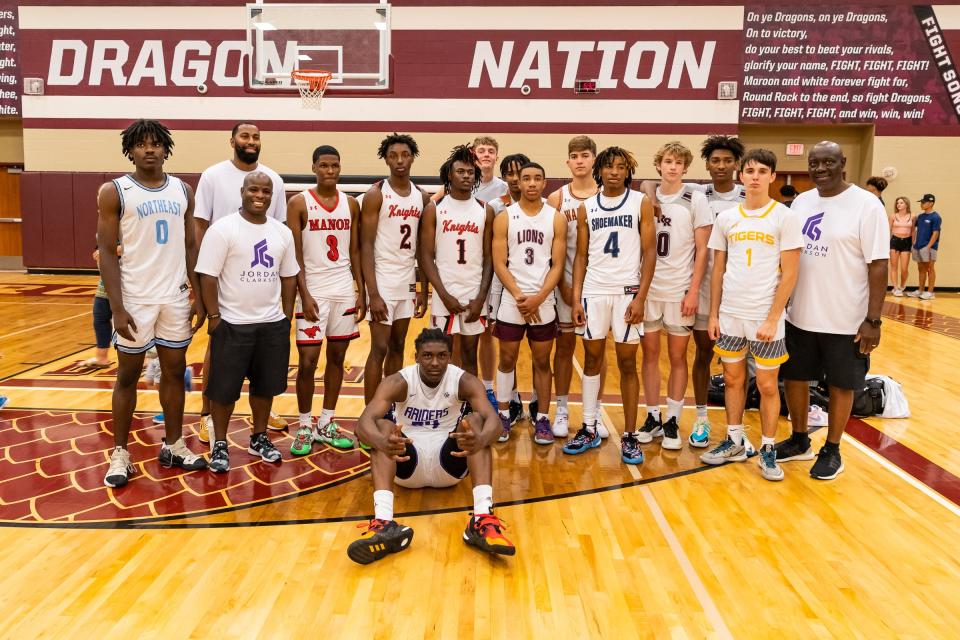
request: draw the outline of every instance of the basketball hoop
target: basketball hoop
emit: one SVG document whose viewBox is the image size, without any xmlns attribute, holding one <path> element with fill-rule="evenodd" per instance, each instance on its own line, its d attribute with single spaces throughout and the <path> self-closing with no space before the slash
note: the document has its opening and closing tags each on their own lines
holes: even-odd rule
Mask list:
<svg viewBox="0 0 960 640">
<path fill-rule="evenodd" d="M 316 109 L 318 110 L 322 108 L 322 100 L 327 86 L 333 75 L 332 72 L 316 70 L 295 70 L 291 72 L 291 78 L 296 85 L 301 96 L 303 108 Z"/>
</svg>

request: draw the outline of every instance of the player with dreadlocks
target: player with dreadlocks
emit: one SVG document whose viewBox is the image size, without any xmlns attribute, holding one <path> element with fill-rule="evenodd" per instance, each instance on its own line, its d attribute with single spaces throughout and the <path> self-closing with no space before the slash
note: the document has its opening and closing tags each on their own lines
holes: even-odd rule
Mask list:
<svg viewBox="0 0 960 640">
<path fill-rule="evenodd" d="M 101 274 L 110 304 L 116 333 L 115 344 L 118 354 L 118 373 L 113 393 L 112 412 L 115 445 L 104 481 L 106 487 L 121 488 L 135 470 L 126 446 L 137 399 L 137 386 L 146 352 L 156 346 L 161 372 L 159 394 L 165 420 L 165 437 L 158 457 L 162 466 L 177 466 L 187 470 L 205 469 L 207 461 L 189 450 L 182 439 L 184 396 L 185 353 L 194 332 L 203 324 L 206 314 L 199 296 L 191 306 L 190 286 L 199 291 L 195 268 L 197 253 L 193 223 L 194 193 L 186 183 L 162 170 L 174 144 L 168 128 L 158 121 L 140 119 L 122 132 L 122 152 L 136 167 L 133 172 L 103 184 L 98 193 L 98 223 L 97 232 Z M 122 265 L 115 248 L 123 246 Z"/>
<path fill-rule="evenodd" d="M 436 205 L 425 210 L 420 225 L 420 267 L 433 287 L 430 321 L 432 327 L 441 329 L 448 335 L 455 336 L 454 356 L 464 370 L 475 376 L 479 373 L 477 359 L 479 338 L 485 331 L 486 304 L 492 275 L 491 248 L 494 213 L 492 208 L 471 195 L 481 179 L 475 153 L 469 145 L 462 145 L 454 148 L 440 170 L 440 178 L 446 193 Z"/>
<path fill-rule="evenodd" d="M 643 335 L 644 309 L 656 262 L 656 231 L 652 202 L 641 193 L 629 188 L 638 163 L 630 152 L 619 147 L 609 147 L 598 154 L 593 167 L 594 178 L 602 190 L 579 206 L 577 244 L 573 272 L 573 320 L 582 338 L 585 356 L 583 383 L 583 425 L 576 435 L 563 449 L 564 453 L 575 455 L 599 446 L 601 438 L 598 428 L 598 418 L 601 371 L 608 332 L 613 335 L 623 401 L 624 419 L 621 456 L 626 465 L 643 463 L 643 456 L 636 433 L 639 380 L 636 361 L 637 350 Z"/>
<path fill-rule="evenodd" d="M 364 376 L 365 398 L 368 403 L 384 375 L 390 375 L 402 368 L 404 346 L 411 317 L 422 318 L 426 311 L 426 279 L 422 279 L 421 289 L 417 290 L 416 271 L 418 251 L 419 224 L 424 211 L 435 207 L 426 194 L 410 180 L 410 169 L 420 149 L 411 135 L 394 133 L 381 140 L 377 154 L 389 166 L 390 176 L 374 184 L 364 196 L 361 208 L 361 229 L 360 242 L 362 274 L 368 298 L 368 317 L 370 321 L 371 345 Z"/>
</svg>

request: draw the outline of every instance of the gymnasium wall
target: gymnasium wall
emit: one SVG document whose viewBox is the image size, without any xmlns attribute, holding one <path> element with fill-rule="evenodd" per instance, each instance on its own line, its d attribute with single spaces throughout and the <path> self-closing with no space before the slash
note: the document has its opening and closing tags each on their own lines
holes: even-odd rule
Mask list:
<svg viewBox="0 0 960 640">
<path fill-rule="evenodd" d="M 522 151 L 544 164 L 551 178 L 564 177 L 565 142 L 576 133 L 592 134 L 600 147 L 615 143 L 634 151 L 641 163 L 639 177 L 655 176 L 649 160 L 660 143 L 677 138 L 695 150 L 709 133 L 738 133 L 749 146 L 768 146 L 781 157 L 781 172 L 805 173 L 805 155 L 786 157 L 786 143 L 802 143 L 806 150 L 823 138 L 840 141 L 848 157 L 847 178 L 858 184 L 892 166 L 899 172 L 889 188 L 917 199 L 924 191 L 938 194 L 938 208 L 947 220 L 938 285 L 960 287 L 960 265 L 950 259 L 949 213 L 960 206 L 955 180 L 941 177 L 953 161 L 960 130 L 960 87 L 955 92 L 942 71 L 943 52 L 960 52 L 960 0 L 925 6 L 902 1 L 849 0 L 842 7 L 783 2 L 775 5 L 625 0 L 619 3 L 527 0 L 522 8 L 500 1 L 472 7 L 444 0 L 398 0 L 391 3 L 390 87 L 388 91 L 328 92 L 322 112 L 304 110 L 290 91 L 255 92 L 244 69 L 247 56 L 256 55 L 246 38 L 246 11 L 241 0 L 176 1 L 176 9 L 90 0 L 39 0 L 19 3 L 19 75 L 46 80 L 45 94 L 22 97 L 24 261 L 31 268 L 91 267 L 86 248 L 93 231 L 95 190 L 102 180 L 131 167 L 119 150 L 119 131 L 135 117 L 156 117 L 171 126 L 177 146 L 167 168 L 193 182 L 205 167 L 229 157 L 228 132 L 234 121 L 250 118 L 262 126 L 265 163 L 282 173 L 308 174 L 310 153 L 317 144 L 332 144 L 342 150 L 345 174 L 379 175 L 386 169 L 374 152 L 384 133 L 396 130 L 412 133 L 423 148 L 413 174 L 432 175 L 450 148 L 485 133 L 500 140 L 502 154 Z M 0 128 L 0 156 L 15 157 L 21 146 L 9 126 Z M 286 38 L 329 38 L 321 29 L 309 25 Z M 285 65 L 298 58 L 281 38 L 275 51 Z M 575 94 L 574 79 L 595 83 L 597 94 Z M 707 179 L 702 162 L 695 161 L 688 177 Z M 347 36 L 345 53 L 358 47 Z"/>
</svg>

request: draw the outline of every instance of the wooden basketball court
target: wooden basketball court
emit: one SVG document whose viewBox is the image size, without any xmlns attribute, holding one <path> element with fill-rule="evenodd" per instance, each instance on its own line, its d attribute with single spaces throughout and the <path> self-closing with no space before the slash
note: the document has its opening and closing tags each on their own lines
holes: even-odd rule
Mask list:
<svg viewBox="0 0 960 640">
<path fill-rule="evenodd" d="M 940 293 L 934 302 L 889 297 L 884 310 L 883 339 L 871 369 L 902 381 L 914 417 L 900 420 L 852 419 L 842 446 L 846 471 L 834 482 L 813 481 L 806 462 L 787 463 L 783 483 L 765 482 L 753 461 L 714 468 L 699 463 L 699 450 L 661 451 L 658 444 L 645 445 L 647 460 L 640 469 L 621 465 L 616 434 L 599 449 L 575 458 L 533 443 L 529 423 L 495 449 L 495 502 L 519 553 L 511 559 L 486 557 L 460 540 L 472 503 L 468 482 L 449 490 L 397 491 L 397 519 L 416 530 L 411 549 L 364 568 L 351 562 L 344 551 L 373 512 L 367 455 L 359 450 L 342 452 L 317 445 L 306 458 L 290 459 L 290 435 L 272 433 L 285 461 L 272 466 L 245 455 L 247 427 L 243 402 L 230 428 L 233 469 L 224 476 L 164 469 L 155 461 L 162 431 L 150 419 L 160 409 L 156 391 L 142 390 L 130 448 L 139 473 L 127 488 L 113 491 L 101 484 L 112 442 L 109 405 L 114 371 L 86 369 L 76 363 L 92 355 L 91 305 L 96 277 L 1 275 L 0 302 L 6 321 L 0 333 L 0 394 L 10 397 L 0 419 L 0 637 L 554 638 L 957 637 L 959 630 L 960 455 L 954 446 L 960 403 L 954 375 L 960 356 L 960 296 Z M 347 351 L 348 371 L 337 414 L 348 429 L 362 409 L 362 367 L 369 343 L 366 331 Z M 618 431 L 622 416 L 615 370 L 606 381 L 604 420 Z M 195 451 L 200 393 L 194 390 L 186 399 L 188 443 Z M 187 351 L 199 386 L 206 335 L 201 332 Z M 274 407 L 292 422 L 297 418 L 291 365 L 291 386 Z M 571 423 L 579 423 L 579 376 L 574 374 Z M 530 389 L 529 360 L 518 366 L 521 390 Z M 715 440 L 725 425 L 721 408 L 711 409 Z M 758 414 L 746 415 L 750 437 L 758 441 Z M 680 425 L 686 435 L 694 417 L 688 408 Z M 825 429 L 812 435 L 818 449 Z"/>
</svg>

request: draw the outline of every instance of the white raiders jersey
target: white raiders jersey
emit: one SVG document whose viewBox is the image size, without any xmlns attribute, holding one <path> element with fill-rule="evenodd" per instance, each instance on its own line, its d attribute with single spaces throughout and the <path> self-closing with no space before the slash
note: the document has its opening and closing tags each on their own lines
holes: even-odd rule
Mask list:
<svg viewBox="0 0 960 640">
<path fill-rule="evenodd" d="M 300 193 L 306 203 L 307 223 L 301 234 L 305 277 L 308 289 L 315 298 L 352 301 L 356 298 L 349 248 L 351 236 L 352 222 L 348 196 L 337 190 L 338 200 L 332 211 L 325 208 L 312 188 Z"/>
<path fill-rule="evenodd" d="M 572 285 L 573 275 L 573 262 L 576 254 L 577 236 L 577 218 L 580 205 L 592 199 L 592 196 L 582 200 L 573 195 L 568 184 L 561 187 L 560 210 L 567 223 L 566 258 L 563 277 L 565 282 Z"/>
<path fill-rule="evenodd" d="M 419 188 L 411 182 L 411 190 L 409 196 L 401 196 L 392 189 L 387 179 L 380 183 L 382 198 L 374 250 L 376 283 L 379 294 L 386 301 L 415 299 L 416 295 L 416 255 L 419 224 L 423 209 L 423 195 Z"/>
<path fill-rule="evenodd" d="M 615 197 L 607 197 L 599 193 L 586 202 L 586 221 L 589 232 L 588 261 L 582 292 L 584 296 L 591 295 L 634 294 L 638 290 L 641 259 L 640 224 L 641 208 L 644 197 L 642 193 L 628 188 L 624 193 Z"/>
<path fill-rule="evenodd" d="M 164 184 L 156 188 L 144 187 L 129 174 L 113 180 L 120 202 L 119 239 L 123 251 L 119 261 L 122 297 L 124 301 L 142 304 L 162 304 L 181 300 L 189 295 L 185 243 L 185 214 L 189 203 L 185 184 L 177 177 L 166 174 Z"/>
<path fill-rule="evenodd" d="M 481 287 L 484 259 L 483 244 L 486 220 L 486 207 L 479 200 L 472 197 L 467 200 L 456 200 L 448 194 L 436 206 L 435 261 L 444 288 L 462 304 L 467 304 L 478 295 Z M 435 290 L 432 297 L 432 306 L 437 309 L 443 306 Z"/>
<path fill-rule="evenodd" d="M 464 371 L 455 365 L 449 364 L 438 387 L 432 388 L 422 382 L 420 377 L 419 364 L 414 364 L 403 368 L 399 372 L 407 384 L 406 401 L 396 403 L 395 414 L 404 434 L 408 437 L 413 438 L 427 434 L 438 434 L 437 437 L 445 437 L 456 428 L 462 415 L 463 402 L 459 397 L 459 384 Z"/>
<path fill-rule="evenodd" d="M 554 236 L 554 222 L 556 210 L 544 204 L 536 216 L 529 216 L 521 209 L 520 204 L 516 203 L 507 208 L 506 213 L 509 217 L 507 234 L 508 244 L 508 254 L 507 265 L 521 292 L 527 294 L 534 294 L 539 292 L 552 265 L 552 247 Z M 554 293 L 551 291 L 544 303 L 550 304 L 554 303 Z"/>
<path fill-rule="evenodd" d="M 697 228 L 713 225 L 713 216 L 705 195 L 684 185 L 676 194 L 663 195 L 658 187 L 657 194 L 661 209 L 661 217 L 656 221 L 657 233 L 656 241 L 657 263 L 648 296 L 648 300 L 674 302 L 680 302 L 691 286 L 693 275 L 696 250 L 694 232 Z"/>
</svg>

